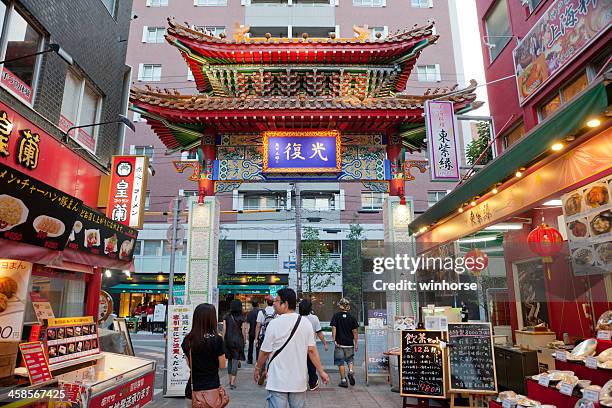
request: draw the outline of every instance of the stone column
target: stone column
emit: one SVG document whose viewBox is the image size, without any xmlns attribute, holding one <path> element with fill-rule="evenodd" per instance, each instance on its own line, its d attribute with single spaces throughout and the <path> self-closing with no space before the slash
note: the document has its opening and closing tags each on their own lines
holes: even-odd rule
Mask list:
<svg viewBox="0 0 612 408">
<path fill-rule="evenodd" d="M 216 131 L 212 129 L 206 129 L 204 135 L 201 141 L 200 150 L 201 154 L 198 154 L 198 158 L 200 165 L 199 194 L 199 202 L 202 203 L 205 197 L 214 196 L 215 194 L 215 183 L 212 177 L 213 173 L 214 160 L 216 159 Z"/>
</svg>

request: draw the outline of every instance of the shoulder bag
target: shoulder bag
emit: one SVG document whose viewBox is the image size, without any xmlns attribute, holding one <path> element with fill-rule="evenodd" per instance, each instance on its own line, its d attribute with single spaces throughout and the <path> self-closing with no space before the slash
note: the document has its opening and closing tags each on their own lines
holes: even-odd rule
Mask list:
<svg viewBox="0 0 612 408">
<path fill-rule="evenodd" d="M 192 393 L 192 408 L 223 408 L 227 406 L 229 402 L 229 397 L 224 388 L 221 386 L 215 389 L 200 391 L 194 391 L 193 386 L 194 381 L 193 372 L 193 361 L 191 355 L 191 345 L 189 352 L 190 356 L 191 387 Z"/>
<path fill-rule="evenodd" d="M 298 315 L 298 318 L 288 338 L 282 346 L 274 353 L 270 359 L 267 364 L 269 368 L 272 362 L 278 355 L 287 345 L 294 335 L 296 331 L 299 326 L 301 319 L 302 315 Z M 265 381 L 266 375 L 262 367 L 262 373 L 260 373 L 260 376 L 258 381 L 258 385 L 263 385 L 264 381 Z"/>
</svg>

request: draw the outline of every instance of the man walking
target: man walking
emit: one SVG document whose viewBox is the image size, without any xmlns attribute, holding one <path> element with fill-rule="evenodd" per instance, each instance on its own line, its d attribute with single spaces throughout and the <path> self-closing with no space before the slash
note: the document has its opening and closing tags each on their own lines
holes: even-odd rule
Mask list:
<svg viewBox="0 0 612 408">
<path fill-rule="evenodd" d="M 257 316 L 256 323 L 256 328 L 257 350 L 260 348 L 264 338 L 267 327 L 270 321 L 274 319 L 276 315 L 274 304 L 274 299 L 271 295 L 267 295 L 265 298 L 267 306 L 262 311 L 261 308 Z"/>
<path fill-rule="evenodd" d="M 343 298 L 337 303 L 340 311 L 334 314 L 330 323 L 332 330 L 332 338 L 335 344 L 334 357 L 334 365 L 339 366 L 340 380 L 339 387 L 348 388 L 348 383 L 353 387 L 355 382 L 353 367 L 354 355 L 358 350 L 358 329 L 359 325 L 356 319 L 349 313 L 350 307 L 350 300 Z M 348 382 L 344 364 L 346 363 L 348 367 Z"/>
<path fill-rule="evenodd" d="M 248 364 L 253 364 L 253 352 L 256 335 L 257 317 L 260 311 L 258 307 L 258 302 L 254 300 L 250 303 L 252 304 L 252 308 L 247 315 L 247 322 L 249 326 L 249 332 L 248 351 L 247 360 Z M 257 351 L 255 359 L 259 356 Z"/>
<path fill-rule="evenodd" d="M 315 335 L 315 344 L 317 336 L 321 341 L 326 352 L 328 349 L 328 345 L 325 339 L 319 319 L 312 311 L 312 302 L 307 299 L 302 299 L 299 305 L 299 314 L 309 320 L 313 328 Z M 319 386 L 319 381 L 317 375 L 316 369 L 311 360 L 307 357 L 308 377 L 309 389 L 312 391 L 316 390 Z"/>
<path fill-rule="evenodd" d="M 329 376 L 322 368 L 315 342 L 312 326 L 308 320 L 300 316 L 295 312 L 297 299 L 295 291 L 289 288 L 284 288 L 278 291 L 274 305 L 278 317 L 269 323 L 266 332 L 254 372 L 254 379 L 257 383 L 261 374 L 260 371 L 270 356 L 267 371 L 268 408 L 305 408 L 305 394 L 308 386 L 306 360 L 308 355 L 325 385 L 329 382 Z"/>
</svg>

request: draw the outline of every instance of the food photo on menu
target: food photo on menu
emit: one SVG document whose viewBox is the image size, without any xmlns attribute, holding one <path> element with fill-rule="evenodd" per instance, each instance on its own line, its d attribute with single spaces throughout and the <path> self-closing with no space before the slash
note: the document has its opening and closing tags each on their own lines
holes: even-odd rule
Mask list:
<svg viewBox="0 0 612 408">
<path fill-rule="evenodd" d="M 88 333 L 83 333 L 82 330 L 81 326 L 76 326 L 75 329 L 76 336 L 78 337 L 82 335 L 86 334 Z"/>
<path fill-rule="evenodd" d="M 57 329 L 57 339 L 64 339 L 65 337 L 65 328 L 61 327 L 60 327 L 58 328 Z"/>
<path fill-rule="evenodd" d="M 66 327 L 65 332 L 66 338 L 70 338 L 75 336 L 75 331 L 73 327 Z"/>
</svg>

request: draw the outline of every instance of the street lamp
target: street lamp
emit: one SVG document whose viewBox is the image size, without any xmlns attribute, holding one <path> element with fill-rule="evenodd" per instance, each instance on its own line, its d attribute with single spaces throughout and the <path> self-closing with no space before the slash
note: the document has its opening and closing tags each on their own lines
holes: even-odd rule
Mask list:
<svg viewBox="0 0 612 408">
<path fill-rule="evenodd" d="M 128 127 L 135 132 L 136 129 L 134 123 L 130 119 L 123 115 L 119 114 L 117 119 L 109 121 L 102 122 L 91 124 L 75 126 L 70 127 L 65 133 L 64 138 L 64 143 L 67 143 L 69 134 L 72 130 L 82 128 L 99 126 L 108 124 L 121 123 Z"/>
<path fill-rule="evenodd" d="M 62 49 L 60 45 L 56 43 L 50 43 L 48 49 L 27 55 L 23 55 L 18 57 L 4 60 L 0 62 L 0 64 L 3 64 L 27 58 L 44 54 L 51 52 L 57 53 L 67 64 L 71 65 L 75 64 L 73 58 L 63 49 Z"/>
</svg>

